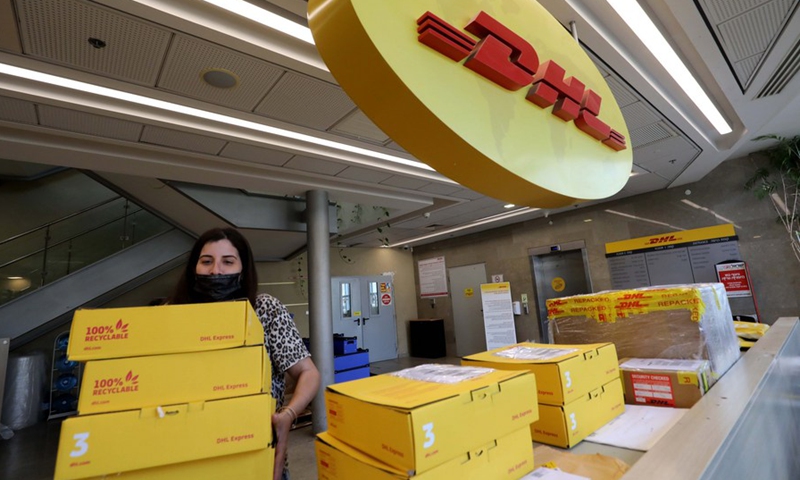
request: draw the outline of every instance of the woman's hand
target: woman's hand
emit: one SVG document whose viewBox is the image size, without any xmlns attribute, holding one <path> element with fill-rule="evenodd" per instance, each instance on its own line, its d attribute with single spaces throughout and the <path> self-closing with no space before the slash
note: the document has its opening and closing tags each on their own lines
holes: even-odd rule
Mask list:
<svg viewBox="0 0 800 480">
<path fill-rule="evenodd" d="M 289 432 L 293 423 L 296 419 L 290 410 L 287 409 L 272 415 L 272 423 L 276 438 L 274 473 L 274 480 L 281 480 L 284 467 L 288 444 Z"/>
</svg>

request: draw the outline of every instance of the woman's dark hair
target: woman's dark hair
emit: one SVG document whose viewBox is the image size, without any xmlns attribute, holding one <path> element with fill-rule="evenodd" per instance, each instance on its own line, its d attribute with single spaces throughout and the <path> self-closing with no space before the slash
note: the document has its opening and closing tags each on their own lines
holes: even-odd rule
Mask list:
<svg viewBox="0 0 800 480">
<path fill-rule="evenodd" d="M 242 264 L 241 281 L 241 287 L 234 298 L 248 298 L 254 307 L 258 280 L 251 248 L 248 242 L 240 232 L 232 228 L 214 228 L 203 233 L 197 240 L 192 249 L 184 271 L 171 298 L 168 303 L 175 304 L 197 303 L 202 301 L 194 291 L 196 265 L 203 247 L 208 243 L 228 239 L 237 250 Z"/>
</svg>

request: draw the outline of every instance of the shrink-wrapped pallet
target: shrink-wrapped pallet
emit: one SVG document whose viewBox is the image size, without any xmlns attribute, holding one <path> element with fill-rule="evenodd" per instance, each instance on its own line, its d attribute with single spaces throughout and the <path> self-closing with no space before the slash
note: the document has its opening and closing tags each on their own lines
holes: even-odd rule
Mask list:
<svg viewBox="0 0 800 480">
<path fill-rule="evenodd" d="M 739 356 L 739 346 L 724 286 L 718 283 L 661 286 L 605 292 L 547 300 L 550 341 L 559 344 L 570 344 L 614 342 L 619 357 L 646 358 L 703 359 L 710 361 L 713 376 L 717 378 L 726 372 Z"/>
</svg>

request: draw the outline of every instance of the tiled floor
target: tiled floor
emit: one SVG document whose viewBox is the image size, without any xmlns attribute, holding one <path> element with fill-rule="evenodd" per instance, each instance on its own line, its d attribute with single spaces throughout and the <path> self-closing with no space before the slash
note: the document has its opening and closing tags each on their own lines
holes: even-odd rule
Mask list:
<svg viewBox="0 0 800 480">
<path fill-rule="evenodd" d="M 0 440 L 0 480 L 50 480 L 53 476 L 61 421 L 56 420 L 38 424 L 34 426 L 16 431 L 14 436 L 8 440 Z M 290 435 L 290 447 L 289 454 L 292 476 L 292 480 L 312 480 L 317 478 L 316 460 L 314 450 L 314 435 L 311 425 L 293 430 Z M 370 369 L 372 374 L 383 374 L 426 363 L 440 363 L 459 364 L 459 358 L 446 357 L 433 360 L 421 358 L 404 357 L 393 360 L 372 363 Z"/>
</svg>

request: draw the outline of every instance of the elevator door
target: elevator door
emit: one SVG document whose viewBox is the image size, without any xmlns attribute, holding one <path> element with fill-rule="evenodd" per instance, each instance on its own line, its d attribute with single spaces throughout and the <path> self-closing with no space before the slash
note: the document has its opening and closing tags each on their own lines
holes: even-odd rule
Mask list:
<svg viewBox="0 0 800 480">
<path fill-rule="evenodd" d="M 540 342 L 549 343 L 549 328 L 547 320 L 547 312 L 546 301 L 550 299 L 582 294 L 591 293 L 591 286 L 583 249 L 561 251 L 537 255 L 531 255 L 531 261 L 534 280 L 539 319 Z"/>
</svg>

